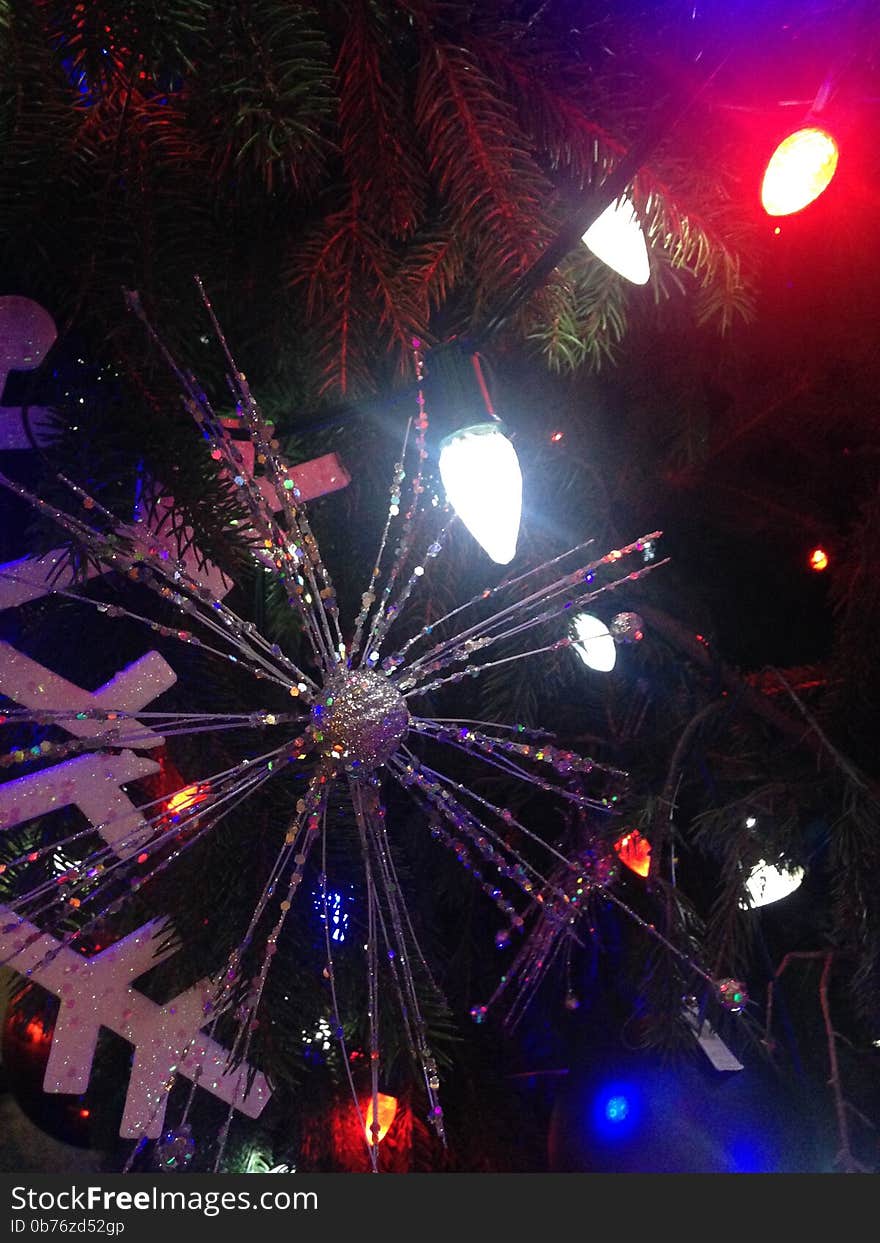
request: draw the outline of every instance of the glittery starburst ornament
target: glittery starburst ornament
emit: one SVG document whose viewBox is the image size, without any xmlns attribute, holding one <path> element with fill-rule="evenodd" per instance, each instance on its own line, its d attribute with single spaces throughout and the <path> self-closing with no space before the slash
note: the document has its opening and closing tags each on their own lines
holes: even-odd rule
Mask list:
<svg viewBox="0 0 880 1243">
<path fill-rule="evenodd" d="M 388 511 L 359 613 L 344 635 L 332 579 L 275 440 L 202 292 L 204 303 L 225 356 L 241 422 L 264 474 L 257 485 L 238 448 L 198 382 L 177 364 L 144 317 L 134 294 L 129 301 L 178 377 L 185 406 L 236 495 L 262 571 L 275 575 L 301 628 L 301 654 L 286 653 L 208 589 L 139 522 L 123 524 L 75 482 L 63 478 L 84 511 L 78 515 L 60 510 L 0 475 L 0 483 L 59 524 L 88 556 L 180 612 L 177 626 L 154 622 L 122 601 L 109 603 L 63 585 L 54 593 L 178 642 L 286 694 L 295 711 L 148 713 L 150 730 L 108 701 L 89 708 L 89 735 L 65 745 L 65 755 L 81 749 L 115 756 L 122 727 L 128 749 L 199 732 L 247 729 L 264 741 L 221 772 L 189 776 L 203 794 L 183 842 L 166 798 L 127 807 L 125 825 L 95 824 L 103 842 L 64 875 L 18 894 L 4 914 L 13 929 L 39 914 L 76 909 L 78 926 L 58 944 L 68 945 L 120 908 L 118 880 L 135 890 L 213 832 L 217 824 L 263 786 L 290 774 L 287 823 L 249 921 L 213 978 L 211 994 L 196 1023 L 181 1032 L 155 1114 L 164 1107 L 178 1068 L 205 1032 L 210 1037 L 219 1021 L 236 1028 L 229 1060 L 244 1099 L 254 1034 L 261 1020 L 266 981 L 307 868 L 316 880 L 308 888 L 322 913 L 332 1032 L 346 1068 L 350 1063 L 335 985 L 327 825 L 344 799 L 354 817 L 363 878 L 368 1108 L 377 1117 L 383 1063 L 379 1016 L 396 1007 L 395 1022 L 421 1073 L 426 1114 L 439 1139 L 445 1137 L 437 1067 L 421 1005 L 425 989 L 436 989 L 397 870 L 395 828 L 387 823 L 383 790 L 395 781 L 423 814 L 426 833 L 455 856 L 503 917 L 499 946 L 521 939 L 495 999 L 470 1011 L 479 1024 L 502 992 L 520 1014 L 553 959 L 579 938 L 579 924 L 594 899 L 611 901 L 680 958 L 685 955 L 612 894 L 617 859 L 600 834 L 571 858 L 558 846 L 552 818 L 539 833 L 513 814 L 514 797 L 495 803 L 479 788 L 443 772 L 443 754 L 464 753 L 472 764 L 576 813 L 606 820 L 616 809 L 627 774 L 558 745 L 551 733 L 514 724 L 418 715 L 419 702 L 443 688 L 530 660 L 569 646 L 568 623 L 573 613 L 663 564 L 639 562 L 660 532 L 596 556 L 587 542 L 488 586 L 407 637 L 389 638 L 443 550 L 454 516 L 441 504 L 428 471 L 427 414 L 421 392 L 393 473 Z M 75 714 L 48 703 L 7 714 L 14 726 L 40 721 L 63 731 Z M 161 1141 L 161 1150 L 176 1169 L 192 1157 L 192 1140 L 182 1126 Z M 238 1095 L 234 1097 L 216 1144 L 215 1170 L 219 1170 Z M 423 362 L 416 342 L 413 363 L 420 382 Z M 352 1096 L 361 1113 L 362 1090 L 351 1079 Z M 34 859 L 59 848 L 56 842 L 37 849 Z M 73 833 L 61 846 L 88 836 L 89 829 Z"/>
</svg>

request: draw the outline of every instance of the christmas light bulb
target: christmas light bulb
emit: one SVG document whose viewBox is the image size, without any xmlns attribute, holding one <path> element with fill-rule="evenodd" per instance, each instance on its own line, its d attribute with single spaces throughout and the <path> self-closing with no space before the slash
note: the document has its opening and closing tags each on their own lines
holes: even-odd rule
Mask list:
<svg viewBox="0 0 880 1243">
<path fill-rule="evenodd" d="M 783 140 L 775 150 L 767 166 L 761 188 L 761 200 L 765 211 L 772 216 L 782 216 L 796 213 L 814 201 L 829 185 L 836 171 L 839 155 L 837 143 L 825 130 L 809 127 L 796 131 Z"/>
<path fill-rule="evenodd" d="M 439 470 L 447 499 L 463 523 L 492 560 L 499 564 L 508 564 L 515 555 L 521 514 L 522 492 L 522 476 L 514 447 L 496 423 L 481 423 L 464 428 L 447 437 L 442 443 L 439 460 Z"/>
<path fill-rule="evenodd" d="M 741 910 L 764 906 L 780 900 L 796 890 L 800 885 L 804 876 L 804 868 L 796 867 L 788 869 L 760 860 L 751 870 L 746 880 L 745 885 L 749 900 L 741 903 Z"/>
<path fill-rule="evenodd" d="M 646 241 L 640 222 L 630 199 L 624 196 L 609 205 L 584 234 L 582 240 L 596 257 L 632 283 L 643 285 L 650 279 L 650 266 Z"/>
<path fill-rule="evenodd" d="M 636 828 L 627 832 L 614 843 L 614 850 L 625 866 L 638 875 L 645 877 L 649 876 L 651 857 L 651 846 L 647 839 L 642 836 Z"/>
<path fill-rule="evenodd" d="M 608 672 L 612 671 L 616 662 L 616 644 L 608 628 L 600 619 L 582 612 L 574 618 L 573 624 L 575 639 L 572 646 L 584 663 L 595 671 Z"/>
<path fill-rule="evenodd" d="M 166 808 L 168 814 L 174 817 L 207 800 L 210 794 L 210 787 L 206 784 L 194 784 L 181 789 L 173 793 L 167 801 Z"/>
<path fill-rule="evenodd" d="M 369 1144 L 379 1143 L 386 1135 L 396 1115 L 398 1104 L 397 1098 L 378 1092 L 377 1097 L 378 1108 L 377 1112 L 379 1129 L 374 1140 L 372 1131 L 373 1117 L 373 1098 L 369 1100 L 366 1112 L 366 1135 Z"/>
<path fill-rule="evenodd" d="M 817 572 L 822 572 L 828 567 L 829 559 L 827 552 L 822 547 L 816 547 L 811 552 L 809 558 L 809 564 L 812 569 Z"/>
</svg>

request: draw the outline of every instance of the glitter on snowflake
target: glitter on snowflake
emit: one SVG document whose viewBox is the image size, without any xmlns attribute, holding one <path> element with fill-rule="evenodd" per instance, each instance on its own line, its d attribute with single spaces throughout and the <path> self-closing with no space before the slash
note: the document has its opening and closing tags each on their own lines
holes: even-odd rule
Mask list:
<svg viewBox="0 0 880 1243">
<path fill-rule="evenodd" d="M 210 1021 L 204 1007 L 213 990 L 206 980 L 161 1006 L 130 985 L 133 980 L 170 955 L 160 921 L 153 921 L 93 956 L 86 957 L 0 906 L 0 958 L 61 999 L 44 1078 L 45 1092 L 82 1093 L 88 1087 L 100 1029 L 107 1028 L 135 1047 L 120 1133 L 125 1136 L 160 1135 L 167 1096 L 164 1087 L 170 1073 L 183 1075 L 226 1103 L 236 1102 L 238 1108 L 253 1118 L 259 1116 L 271 1093 L 266 1079 L 259 1073 L 248 1091 L 240 1094 L 238 1073 L 230 1073 L 227 1066 L 228 1051 L 200 1031 Z M 189 1046 L 181 1051 L 182 1040 Z"/>
</svg>

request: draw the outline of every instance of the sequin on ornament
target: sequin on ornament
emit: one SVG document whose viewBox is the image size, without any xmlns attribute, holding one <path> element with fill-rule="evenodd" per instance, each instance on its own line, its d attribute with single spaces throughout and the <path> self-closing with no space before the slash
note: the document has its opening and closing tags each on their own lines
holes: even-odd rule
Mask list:
<svg viewBox="0 0 880 1243">
<path fill-rule="evenodd" d="M 355 773 L 370 773 L 383 764 L 395 753 L 409 729 L 410 713 L 399 691 L 382 674 L 367 670 L 345 672 L 330 681 L 321 697 L 312 709 L 312 732 L 322 752 L 329 758 L 340 762 L 346 770 Z"/>
<path fill-rule="evenodd" d="M 588 850 L 582 852 L 577 856 L 581 874 L 577 879 L 575 891 L 572 896 L 575 903 L 580 896 L 583 888 L 606 887 L 616 879 L 619 872 L 619 863 L 611 847 L 603 841 L 595 841 Z"/>
</svg>

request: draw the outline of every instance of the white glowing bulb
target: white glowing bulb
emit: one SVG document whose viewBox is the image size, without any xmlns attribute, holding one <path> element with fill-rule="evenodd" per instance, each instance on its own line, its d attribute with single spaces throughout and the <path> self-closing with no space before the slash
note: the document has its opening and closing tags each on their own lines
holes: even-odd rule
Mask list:
<svg viewBox="0 0 880 1243">
<path fill-rule="evenodd" d="M 753 828 L 757 825 L 757 821 L 756 817 L 752 816 L 748 816 L 745 820 L 745 828 Z"/>
<path fill-rule="evenodd" d="M 740 903 L 742 910 L 768 905 L 787 896 L 799 887 L 804 875 L 804 869 L 799 867 L 785 868 L 760 860 L 751 870 L 745 882 L 749 900 Z"/>
<path fill-rule="evenodd" d="M 596 257 L 632 283 L 643 285 L 650 279 L 650 266 L 646 241 L 640 222 L 630 199 L 624 196 L 608 206 L 584 234 L 582 240 Z"/>
<path fill-rule="evenodd" d="M 616 644 L 608 628 L 600 619 L 584 612 L 576 616 L 573 623 L 575 635 L 574 649 L 587 666 L 599 672 L 610 672 L 614 668 L 616 661 Z"/>
<path fill-rule="evenodd" d="M 512 444 L 495 423 L 483 423 L 463 428 L 442 441 L 439 462 L 439 469 L 447 500 L 467 528 L 493 561 L 507 565 L 515 555 L 521 514 L 522 478 L 517 456 Z"/>
</svg>

